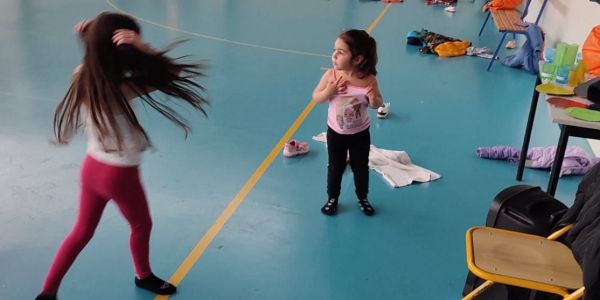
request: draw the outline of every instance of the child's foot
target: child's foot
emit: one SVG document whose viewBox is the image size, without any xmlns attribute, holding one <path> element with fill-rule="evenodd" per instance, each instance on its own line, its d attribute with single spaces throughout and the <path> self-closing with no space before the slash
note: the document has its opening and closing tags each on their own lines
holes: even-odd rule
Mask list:
<svg viewBox="0 0 600 300">
<path fill-rule="evenodd" d="M 374 208 L 371 205 L 367 199 L 366 198 L 362 200 L 358 200 L 358 203 L 362 212 L 366 215 L 368 216 L 372 216 L 375 212 Z"/>
<path fill-rule="evenodd" d="M 36 300 L 57 300 L 57 298 L 55 294 L 44 293 L 40 293 L 35 299 Z"/>
<path fill-rule="evenodd" d="M 331 216 L 335 215 L 337 211 L 338 201 L 336 198 L 330 198 L 321 209 L 321 212 L 326 215 Z"/>
<path fill-rule="evenodd" d="M 157 277 L 152 273 L 143 279 L 135 278 L 135 284 L 139 287 L 150 291 L 156 294 L 165 295 L 170 295 L 176 293 L 176 287 L 169 283 Z"/>
</svg>

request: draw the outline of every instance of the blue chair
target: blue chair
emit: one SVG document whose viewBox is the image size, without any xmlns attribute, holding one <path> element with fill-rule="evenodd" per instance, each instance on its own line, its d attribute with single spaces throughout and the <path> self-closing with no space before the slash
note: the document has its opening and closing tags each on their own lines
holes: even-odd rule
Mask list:
<svg viewBox="0 0 600 300">
<path fill-rule="evenodd" d="M 522 21 L 527 16 L 531 0 L 527 0 L 524 9 L 522 13 L 516 9 L 500 10 L 489 10 L 485 20 L 479 32 L 478 36 L 481 36 L 482 32 L 491 16 L 499 32 L 503 33 L 502 37 L 487 67 L 487 71 L 490 71 L 492 65 L 495 61 L 501 47 L 508 33 L 512 33 L 514 38 L 518 34 L 526 34 L 526 27 L 516 25 Z M 534 24 L 537 25 L 546 6 L 548 0 L 544 0 Z"/>
</svg>

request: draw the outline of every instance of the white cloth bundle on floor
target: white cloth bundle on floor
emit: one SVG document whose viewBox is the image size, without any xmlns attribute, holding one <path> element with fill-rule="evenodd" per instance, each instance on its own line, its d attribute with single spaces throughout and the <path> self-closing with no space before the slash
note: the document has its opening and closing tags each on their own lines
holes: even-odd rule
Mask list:
<svg viewBox="0 0 600 300">
<path fill-rule="evenodd" d="M 441 178 L 440 175 L 432 171 L 419 166 L 412 163 L 411 159 L 405 151 L 400 151 L 381 149 L 371 145 L 369 157 L 369 167 L 382 175 L 385 180 L 393 187 L 400 187 L 408 185 L 414 182 L 427 182 Z"/>
<path fill-rule="evenodd" d="M 414 164 L 412 162 L 409 156 L 405 151 L 401 151 L 381 149 L 373 145 L 371 145 L 369 156 L 369 167 L 383 176 L 384 180 L 394 188 L 400 187 L 412 184 L 414 182 L 426 182 L 442 178 L 439 174 Z M 313 140 L 326 143 L 326 132 L 319 133 L 321 134 L 313 136 Z"/>
</svg>

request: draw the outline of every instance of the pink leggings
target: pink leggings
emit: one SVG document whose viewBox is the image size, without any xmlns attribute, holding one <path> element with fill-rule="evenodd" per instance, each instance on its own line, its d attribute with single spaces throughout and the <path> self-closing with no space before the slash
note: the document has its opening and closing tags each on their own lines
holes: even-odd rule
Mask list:
<svg viewBox="0 0 600 300">
<path fill-rule="evenodd" d="M 152 224 L 148 206 L 140 180 L 138 166 L 125 167 L 111 166 L 98 161 L 88 155 L 85 159 L 81 171 L 81 191 L 79 212 L 73 228 L 61 244 L 50 268 L 42 287 L 43 292 L 56 294 L 61 281 L 65 274 L 81 251 L 91 239 L 100 220 L 104 209 L 110 198 L 114 201 L 128 222 L 131 228 L 130 243 L 130 248 L 137 277 L 143 278 L 151 273 L 149 262 L 149 241 Z"/>
</svg>

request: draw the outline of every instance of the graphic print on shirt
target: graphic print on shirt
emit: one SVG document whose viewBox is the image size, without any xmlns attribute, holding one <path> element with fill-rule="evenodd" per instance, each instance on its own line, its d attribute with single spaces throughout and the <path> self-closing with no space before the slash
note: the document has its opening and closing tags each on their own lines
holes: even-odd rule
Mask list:
<svg viewBox="0 0 600 300">
<path fill-rule="evenodd" d="M 338 102 L 336 118 L 338 124 L 341 129 L 352 129 L 362 125 L 363 123 L 363 119 L 361 106 L 366 104 L 363 100 L 359 99 L 363 97 L 351 96 L 346 97 L 341 97 Z"/>
</svg>

